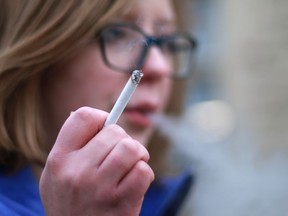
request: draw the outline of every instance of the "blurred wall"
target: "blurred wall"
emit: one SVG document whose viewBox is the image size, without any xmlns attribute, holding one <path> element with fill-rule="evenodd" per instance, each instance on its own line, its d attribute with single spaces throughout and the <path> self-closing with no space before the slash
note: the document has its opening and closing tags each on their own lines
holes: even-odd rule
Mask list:
<svg viewBox="0 0 288 216">
<path fill-rule="evenodd" d="M 245 215 L 262 216 L 286 216 L 288 212 L 287 204 L 288 200 L 288 191 L 287 187 L 288 177 L 288 40 L 288 1 L 278 0 L 198 0 L 197 13 L 197 25 L 193 31 L 200 43 L 198 54 L 198 70 L 190 88 L 187 107 L 192 107 L 207 101 L 222 101 L 229 105 L 234 114 L 233 132 L 225 139 L 212 143 L 199 142 L 195 144 L 190 144 L 190 149 L 186 146 L 184 150 L 194 159 L 192 165 L 197 175 L 195 186 L 191 193 L 191 198 L 186 204 L 183 215 L 202 216 L 241 216 Z M 207 113 L 206 118 L 211 118 L 211 114 Z M 209 131 L 205 134 L 210 137 Z M 218 112 L 212 112 L 213 116 Z"/>
<path fill-rule="evenodd" d="M 288 150 L 288 21 L 288 1 L 274 0 L 217 0 L 221 6 L 223 26 L 221 41 L 223 48 L 220 73 L 222 73 L 226 97 L 233 105 L 237 111 L 238 120 L 244 130 L 250 133 L 252 139 L 266 151 L 276 150 L 277 151 Z"/>
</svg>

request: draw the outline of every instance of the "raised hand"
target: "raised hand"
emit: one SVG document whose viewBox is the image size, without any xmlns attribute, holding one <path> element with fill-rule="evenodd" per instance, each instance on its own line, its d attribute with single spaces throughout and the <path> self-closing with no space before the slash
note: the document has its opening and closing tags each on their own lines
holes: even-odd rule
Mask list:
<svg viewBox="0 0 288 216">
<path fill-rule="evenodd" d="M 111 216 L 132 216 L 139 215 L 144 195 L 154 178 L 153 172 L 147 163 L 149 159 L 149 154 L 145 147 L 140 143 L 129 136 L 122 128 L 117 125 L 110 125 L 102 128 L 109 113 L 87 107 L 83 107 L 72 113 L 64 124 L 48 157 L 47 162 L 40 179 L 40 192 L 42 201 L 47 215 L 59 216 L 88 215 Z"/>
</svg>

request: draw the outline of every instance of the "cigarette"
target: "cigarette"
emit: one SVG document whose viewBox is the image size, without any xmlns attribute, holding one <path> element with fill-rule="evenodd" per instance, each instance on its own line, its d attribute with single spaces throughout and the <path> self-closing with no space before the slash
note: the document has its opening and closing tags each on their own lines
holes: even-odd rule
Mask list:
<svg viewBox="0 0 288 216">
<path fill-rule="evenodd" d="M 107 118 L 104 125 L 105 126 L 112 124 L 116 124 L 116 123 L 118 120 L 124 109 L 128 103 L 135 90 L 139 83 L 143 75 L 143 73 L 139 70 L 134 70 L 128 81 L 122 91 L 120 95 Z"/>
</svg>

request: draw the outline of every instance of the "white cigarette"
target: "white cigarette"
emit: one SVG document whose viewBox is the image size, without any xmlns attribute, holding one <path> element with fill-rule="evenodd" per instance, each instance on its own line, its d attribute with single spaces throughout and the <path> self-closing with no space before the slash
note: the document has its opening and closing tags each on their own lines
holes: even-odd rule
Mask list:
<svg viewBox="0 0 288 216">
<path fill-rule="evenodd" d="M 132 74 L 122 91 L 120 95 L 110 113 L 107 118 L 105 123 L 104 126 L 112 124 L 115 124 L 118 120 L 124 109 L 128 103 L 131 97 L 139 83 L 143 75 L 143 73 L 139 70 L 134 70 Z"/>
</svg>

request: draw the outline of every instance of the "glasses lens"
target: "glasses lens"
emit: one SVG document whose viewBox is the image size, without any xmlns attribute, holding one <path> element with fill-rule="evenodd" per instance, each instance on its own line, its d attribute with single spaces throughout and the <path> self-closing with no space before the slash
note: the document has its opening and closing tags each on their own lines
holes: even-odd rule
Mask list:
<svg viewBox="0 0 288 216">
<path fill-rule="evenodd" d="M 172 76 L 176 78 L 182 78 L 188 76 L 191 70 L 190 65 L 191 67 L 191 60 L 193 48 L 193 45 L 187 36 L 185 35 L 178 34 L 166 39 L 163 43 L 162 46 L 163 51 L 169 60 L 172 64 Z"/>
<path fill-rule="evenodd" d="M 147 45 L 145 38 L 141 33 L 133 29 L 123 26 L 112 26 L 105 29 L 101 34 L 103 44 L 104 48 L 104 53 L 107 63 L 111 66 L 117 69 L 125 71 L 130 71 L 137 68 L 143 51 Z"/>
</svg>

